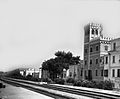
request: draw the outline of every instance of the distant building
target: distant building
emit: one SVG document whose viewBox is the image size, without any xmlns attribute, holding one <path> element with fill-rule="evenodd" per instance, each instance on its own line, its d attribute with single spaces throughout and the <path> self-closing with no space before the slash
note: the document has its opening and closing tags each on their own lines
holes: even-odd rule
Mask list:
<svg viewBox="0 0 120 99">
<path fill-rule="evenodd" d="M 35 70 L 34 68 L 22 68 L 18 70 L 21 72 L 19 73 L 23 76 L 27 76 L 30 75 L 34 77 L 39 78 L 39 70 Z"/>
<path fill-rule="evenodd" d="M 78 80 L 82 79 L 83 75 L 83 61 L 81 60 L 80 64 L 74 65 L 70 65 L 69 68 L 69 78 L 73 78 L 77 80 Z"/>
<path fill-rule="evenodd" d="M 50 74 L 48 70 L 42 70 L 42 78 L 50 78 Z"/>
</svg>

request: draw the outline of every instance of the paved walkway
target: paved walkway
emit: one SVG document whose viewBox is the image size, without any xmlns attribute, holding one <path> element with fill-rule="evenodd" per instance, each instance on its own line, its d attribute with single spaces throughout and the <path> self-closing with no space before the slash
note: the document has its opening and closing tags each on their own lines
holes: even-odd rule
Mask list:
<svg viewBox="0 0 120 99">
<path fill-rule="evenodd" d="M 110 94 L 116 95 L 120 95 L 120 91 L 108 90 L 100 89 L 94 88 L 90 88 L 77 86 L 63 85 L 57 84 L 53 84 L 53 85 L 67 87 L 76 89 L 80 89 L 85 90 L 98 92 Z"/>
<path fill-rule="evenodd" d="M 42 94 L 38 93 L 25 89 L 21 87 L 18 87 L 14 86 L 4 83 L 6 86 L 6 88 L 4 88 L 0 89 L 0 99 L 55 99 L 53 98 L 52 98 L 48 96 L 46 96 Z"/>
</svg>

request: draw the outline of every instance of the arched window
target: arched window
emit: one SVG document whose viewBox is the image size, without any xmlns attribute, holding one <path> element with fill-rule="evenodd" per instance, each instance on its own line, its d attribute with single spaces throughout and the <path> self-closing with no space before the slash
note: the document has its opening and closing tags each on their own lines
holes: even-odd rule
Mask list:
<svg viewBox="0 0 120 99">
<path fill-rule="evenodd" d="M 94 29 L 92 29 L 92 34 L 94 34 Z"/>
<path fill-rule="evenodd" d="M 95 32 L 96 30 L 96 35 L 98 35 L 98 30 L 96 28 Z"/>
</svg>

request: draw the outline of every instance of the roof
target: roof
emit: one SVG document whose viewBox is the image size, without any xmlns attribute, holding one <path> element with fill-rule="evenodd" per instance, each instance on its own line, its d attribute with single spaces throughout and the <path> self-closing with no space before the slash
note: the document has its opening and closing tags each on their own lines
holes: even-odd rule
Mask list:
<svg viewBox="0 0 120 99">
<path fill-rule="evenodd" d="M 116 38 L 114 39 L 110 40 L 113 41 L 120 40 L 120 38 Z"/>
</svg>

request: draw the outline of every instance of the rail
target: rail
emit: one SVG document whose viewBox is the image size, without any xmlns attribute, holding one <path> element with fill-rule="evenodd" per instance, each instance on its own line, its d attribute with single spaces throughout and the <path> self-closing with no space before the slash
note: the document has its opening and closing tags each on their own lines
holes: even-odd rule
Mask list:
<svg viewBox="0 0 120 99">
<path fill-rule="evenodd" d="M 65 86 L 61 85 L 47 84 L 40 84 L 37 82 L 28 81 L 24 80 L 15 79 L 9 78 L 4 78 L 4 80 L 11 80 L 16 82 L 28 84 L 29 86 L 29 84 L 32 85 L 48 89 L 52 89 L 53 90 L 65 92 L 80 96 L 86 96 L 91 98 L 100 99 L 120 99 L 120 94 L 118 94 L 112 93 L 114 94 L 110 93 L 107 93 L 99 91 L 94 91 L 90 90 L 80 89 L 72 87 Z M 62 95 L 62 96 L 66 96 L 64 95 L 66 94 Z M 66 97 L 69 98 L 70 99 L 70 97 Z M 71 98 L 73 98 L 72 96 Z"/>
</svg>

